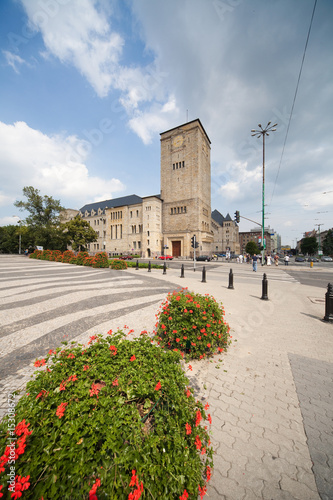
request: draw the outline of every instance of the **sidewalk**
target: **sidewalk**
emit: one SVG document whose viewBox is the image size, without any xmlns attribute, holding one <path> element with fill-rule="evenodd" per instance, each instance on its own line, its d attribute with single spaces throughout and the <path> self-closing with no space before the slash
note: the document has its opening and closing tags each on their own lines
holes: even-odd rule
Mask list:
<svg viewBox="0 0 333 500">
<path fill-rule="evenodd" d="M 280 269 L 264 267 L 268 278 L 268 301 L 261 300 L 261 285 L 262 273 L 252 273 L 249 267 L 229 266 L 234 272 L 234 290 L 228 290 L 226 266 L 206 272 L 206 283 L 202 283 L 201 265 L 196 272 L 186 270 L 184 278 L 180 278 L 179 270 L 169 269 L 164 278 L 196 292 L 212 295 L 225 306 L 227 320 L 231 327 L 232 343 L 221 364 L 217 360 L 192 362 L 193 370 L 191 377 L 194 386 L 199 388 L 200 396 L 209 402 L 213 420 L 212 429 L 215 452 L 214 473 L 208 491 L 208 498 L 231 500 L 294 500 L 332 500 L 333 496 L 333 415 L 330 397 L 333 391 L 333 325 L 323 322 L 325 290 L 298 284 Z M 157 271 L 151 273 L 161 278 L 161 273 Z"/>
</svg>

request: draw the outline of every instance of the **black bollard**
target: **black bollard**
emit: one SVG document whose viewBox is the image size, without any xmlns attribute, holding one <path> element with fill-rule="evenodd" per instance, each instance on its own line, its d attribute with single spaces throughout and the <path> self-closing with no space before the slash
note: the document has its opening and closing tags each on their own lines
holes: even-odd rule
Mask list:
<svg viewBox="0 0 333 500">
<path fill-rule="evenodd" d="M 233 280 L 233 274 L 232 269 L 230 269 L 229 276 L 229 282 L 228 289 L 234 289 Z"/>
<path fill-rule="evenodd" d="M 327 291 L 325 295 L 325 312 L 324 321 L 331 322 L 333 322 L 333 285 L 329 283 L 327 289 Z"/>
<path fill-rule="evenodd" d="M 206 283 L 206 271 L 205 266 L 203 266 L 202 275 L 202 281 L 200 282 Z"/>
<path fill-rule="evenodd" d="M 148 272 L 151 272 L 151 263 L 149 260 L 148 267 Z"/>
<path fill-rule="evenodd" d="M 184 264 L 182 264 L 181 269 L 181 273 L 180 277 L 183 278 L 184 278 Z"/>
<path fill-rule="evenodd" d="M 268 300 L 268 293 L 267 295 L 268 287 L 268 283 L 267 278 L 265 273 L 263 274 L 262 287 L 262 295 L 261 299 L 264 300 Z"/>
<path fill-rule="evenodd" d="M 134 269 L 138 270 L 139 268 L 139 264 L 137 259 L 136 264 L 136 268 Z"/>
<path fill-rule="evenodd" d="M 167 274 L 166 273 L 166 263 L 164 260 L 163 271 L 163 275 Z"/>
</svg>

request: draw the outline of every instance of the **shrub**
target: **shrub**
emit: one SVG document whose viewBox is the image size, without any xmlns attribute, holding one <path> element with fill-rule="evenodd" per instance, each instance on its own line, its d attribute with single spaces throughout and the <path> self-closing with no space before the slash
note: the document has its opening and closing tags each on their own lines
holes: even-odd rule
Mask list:
<svg viewBox="0 0 333 500">
<path fill-rule="evenodd" d="M 106 253 L 107 252 L 101 252 L 96 254 L 95 253 L 93 267 L 96 268 L 109 268 L 108 257 Z"/>
<path fill-rule="evenodd" d="M 59 257 L 62 257 L 62 252 L 59 250 L 53 250 L 52 252 L 51 250 L 50 259 L 48 260 L 53 261 L 57 261 L 58 256 Z"/>
<path fill-rule="evenodd" d="M 46 260 L 50 261 L 52 256 L 52 250 L 44 250 L 40 253 L 42 254 L 37 258 L 40 258 L 42 260 Z"/>
<path fill-rule="evenodd" d="M 119 331 L 111 337 L 92 336 L 86 348 L 73 342 L 50 352 L 46 358 L 35 362 L 36 367 L 45 367 L 27 386 L 27 394 L 18 401 L 15 411 L 15 427 L 9 427 L 8 416 L 0 423 L 0 483 L 5 499 L 9 498 L 11 483 L 7 484 L 10 468 L 8 457 L 15 453 L 15 491 L 25 490 L 23 496 L 27 499 L 65 498 L 78 499 L 97 498 L 138 499 L 197 498 L 198 492 L 205 493 L 205 481 L 210 479 L 213 453 L 206 428 L 200 424 L 212 418 L 205 411 L 209 407 L 195 400 L 181 365 L 179 353 L 164 350 L 151 343 L 151 339 L 143 335 L 133 341 L 127 340 L 123 332 Z M 10 447 L 10 435 L 17 438 Z"/>
<path fill-rule="evenodd" d="M 91 256 L 87 256 L 83 261 L 83 265 L 85 266 L 89 266 L 92 267 L 95 261 L 95 258 Z"/>
<path fill-rule="evenodd" d="M 66 250 L 63 254 L 62 262 L 67 263 L 69 263 L 71 259 L 75 258 L 75 254 L 71 251 L 70 250 Z"/>
<path fill-rule="evenodd" d="M 110 268 L 113 269 L 118 270 L 127 269 L 128 265 L 127 262 L 119 259 L 114 259 L 110 261 Z"/>
<path fill-rule="evenodd" d="M 40 250 L 34 250 L 35 251 L 28 256 L 30 257 L 28 258 L 39 259 L 42 253 Z"/>
<path fill-rule="evenodd" d="M 85 259 L 90 256 L 89 255 L 88 252 L 84 251 L 82 251 L 78 253 L 76 257 L 76 262 L 74 262 L 78 265 L 83 265 Z M 72 263 L 71 261 L 70 263 Z"/>
<path fill-rule="evenodd" d="M 180 290 L 182 291 L 170 293 L 162 305 L 157 317 L 158 318 L 156 334 L 158 337 L 158 342 L 161 346 L 188 352 L 191 358 L 199 359 L 211 355 L 216 352 L 221 352 L 228 346 L 230 326 L 224 320 L 224 310 L 222 306 L 217 303 L 213 296 L 206 295 L 204 296 L 187 291 L 187 289 Z"/>
</svg>

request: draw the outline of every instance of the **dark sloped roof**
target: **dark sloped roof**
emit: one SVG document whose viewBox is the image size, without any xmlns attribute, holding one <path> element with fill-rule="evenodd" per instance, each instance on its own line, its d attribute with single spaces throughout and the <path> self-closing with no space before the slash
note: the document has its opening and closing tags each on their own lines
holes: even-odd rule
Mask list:
<svg viewBox="0 0 333 500">
<path fill-rule="evenodd" d="M 232 219 L 229 214 L 230 213 L 228 213 L 224 220 L 227 221 L 232 221 Z"/>
<path fill-rule="evenodd" d="M 223 225 L 223 221 L 225 220 L 223 216 L 219 211 L 215 209 L 211 214 L 211 216 L 214 220 L 215 221 L 222 226 Z"/>
<path fill-rule="evenodd" d="M 134 195 L 129 195 L 123 197 L 100 201 L 85 205 L 80 209 L 81 213 L 85 213 L 85 211 L 91 212 L 93 209 L 96 213 L 100 207 L 102 211 L 106 208 L 116 208 L 122 206 L 134 205 L 137 204 L 142 203 L 142 198 L 138 196 L 133 194 Z"/>
</svg>

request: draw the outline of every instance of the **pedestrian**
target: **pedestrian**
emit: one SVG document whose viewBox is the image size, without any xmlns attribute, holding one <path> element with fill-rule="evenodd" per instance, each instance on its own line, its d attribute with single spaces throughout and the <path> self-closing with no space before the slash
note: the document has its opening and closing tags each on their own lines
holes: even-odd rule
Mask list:
<svg viewBox="0 0 333 500">
<path fill-rule="evenodd" d="M 285 265 L 287 265 L 288 267 L 289 259 L 289 255 L 285 255 L 284 259 Z"/>
<path fill-rule="evenodd" d="M 278 266 L 279 262 L 279 256 L 277 253 L 274 257 L 275 266 Z"/>
<path fill-rule="evenodd" d="M 256 272 L 257 270 L 257 264 L 258 258 L 255 253 L 252 258 L 253 271 Z"/>
<path fill-rule="evenodd" d="M 267 258 L 267 263 L 266 261 L 267 266 L 270 266 L 271 264 L 271 255 L 268 255 Z"/>
<path fill-rule="evenodd" d="M 243 256 L 241 253 L 239 256 L 239 260 L 242 265 L 243 262 Z"/>
</svg>

